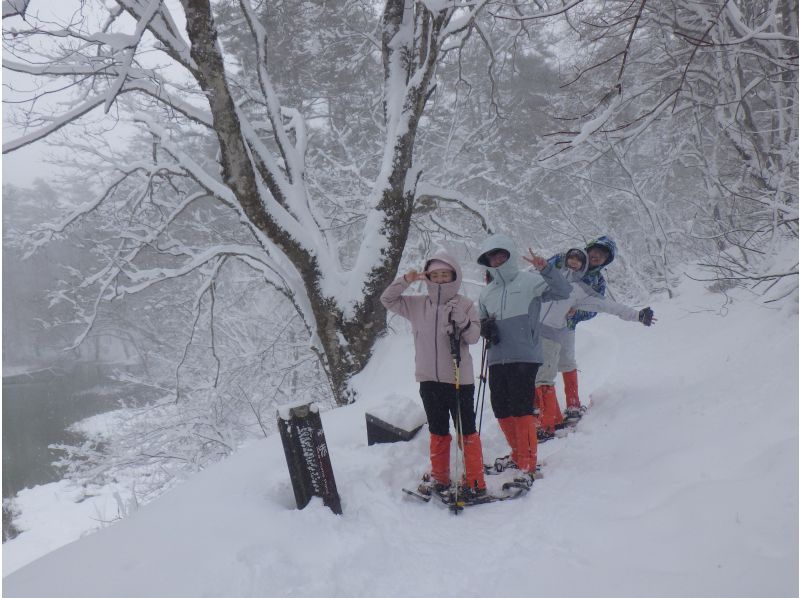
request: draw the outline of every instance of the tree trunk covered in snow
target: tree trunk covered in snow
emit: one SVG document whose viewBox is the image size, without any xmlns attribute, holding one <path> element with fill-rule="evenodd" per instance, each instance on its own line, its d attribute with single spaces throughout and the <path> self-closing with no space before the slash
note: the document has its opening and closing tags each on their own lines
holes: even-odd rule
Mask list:
<svg viewBox="0 0 800 598">
<path fill-rule="evenodd" d="M 385 6 L 383 28 L 383 55 L 385 78 L 385 113 L 387 124 L 385 168 L 376 186 L 375 224 L 379 238 L 386 240 L 382 247 L 373 249 L 381 255 L 366 258 L 374 262 L 361 283 L 362 296 L 357 299 L 350 314 L 321 288 L 321 278 L 325 275 L 314 253 L 279 224 L 267 210 L 258 188 L 258 172 L 253 163 L 226 75 L 210 4 L 207 0 L 184 0 L 191 54 L 196 66 L 192 72 L 208 99 L 214 129 L 219 143 L 223 182 L 230 188 L 250 222 L 279 248 L 300 274 L 313 318 L 308 324 L 318 338 L 321 358 L 337 403 L 342 404 L 350 400 L 349 379 L 367 365 L 377 338 L 385 329 L 385 310 L 379 300 L 380 295 L 396 274 L 408 235 L 416 188 L 416 175 L 413 168 L 414 146 L 418 123 L 423 112 L 438 58 L 441 29 L 453 12 L 446 10 L 433 14 L 417 4 L 418 15 L 405 0 L 390 0 Z M 283 206 L 291 203 L 268 171 L 262 178 L 273 197 Z M 419 61 L 409 60 L 417 36 Z M 409 22 L 409 13 L 414 14 L 415 22 Z M 424 31 L 414 31 L 418 23 Z"/>
</svg>

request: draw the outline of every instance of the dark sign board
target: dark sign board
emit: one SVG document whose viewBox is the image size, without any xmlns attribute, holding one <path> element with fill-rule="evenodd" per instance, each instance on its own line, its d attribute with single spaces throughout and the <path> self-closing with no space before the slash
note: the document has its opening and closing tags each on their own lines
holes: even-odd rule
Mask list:
<svg viewBox="0 0 800 598">
<path fill-rule="evenodd" d="M 278 423 L 297 505 L 302 510 L 310 501 L 313 495 L 321 497 L 324 504 L 337 514 L 342 514 L 341 504 L 336 485 L 319 412 L 314 404 L 306 404 L 282 409 L 278 411 Z"/>
</svg>

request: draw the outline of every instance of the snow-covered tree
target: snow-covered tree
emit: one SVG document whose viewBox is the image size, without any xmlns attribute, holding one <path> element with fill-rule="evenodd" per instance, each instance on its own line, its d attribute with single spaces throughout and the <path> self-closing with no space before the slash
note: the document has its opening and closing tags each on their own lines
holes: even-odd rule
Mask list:
<svg viewBox="0 0 800 598">
<path fill-rule="evenodd" d="M 784 241 L 796 248 L 798 232 L 798 52 L 798 2 L 717 0 L 703 3 L 680 0 L 654 3 L 645 1 L 583 3 L 571 22 L 588 43 L 581 44 L 569 86 L 583 90 L 573 111 L 563 116 L 580 115 L 554 131 L 555 146 L 540 154 L 560 164 L 584 169 L 603 160 L 631 183 L 629 192 L 648 184 L 641 165 L 648 159 L 665 172 L 648 175 L 655 191 L 641 196 L 643 204 L 654 201 L 666 188 L 685 195 L 681 206 L 657 203 L 647 207 L 652 256 L 663 256 L 668 230 L 676 230 L 696 242 L 697 252 L 712 253 L 700 261 L 714 270 L 719 280 L 747 282 L 767 289 L 768 283 L 785 282 L 789 290 L 797 288 L 797 261 L 782 257 Z"/>
<path fill-rule="evenodd" d="M 371 3 L 348 3 L 345 10 L 369 13 L 377 31 L 353 31 L 369 41 L 374 58 L 382 65 L 381 142 L 374 144 L 381 156 L 358 212 L 362 223 L 358 246 L 348 263 L 342 262 L 347 253 L 331 230 L 336 221 L 323 212 L 309 185 L 307 157 L 313 109 L 303 111 L 284 102 L 270 75 L 268 51 L 270 35 L 264 25 L 270 6 L 239 2 L 182 1 L 182 14 L 174 15 L 168 2 L 123 0 L 106 10 L 103 3 L 80 2 L 66 22 L 45 22 L 30 5 L 25 22 L 4 28 L 4 68 L 47 81 L 27 97 L 29 109 L 20 117 L 26 133 L 3 144 L 7 153 L 76 123 L 88 128 L 96 112 L 129 117 L 153 137 L 153 152 L 147 159 L 116 165 L 117 175 L 105 181 L 98 198 L 83 206 L 69 222 L 113 195 L 124 182 L 137 176 L 141 186 L 134 201 L 147 203 L 153 184 L 167 184 L 171 177 L 187 180 L 193 189 L 153 230 L 126 230 L 107 268 L 94 276 L 98 300 L 122 296 L 192 272 L 202 272 L 199 294 L 208 293 L 224 265 L 235 259 L 259 271 L 265 283 L 280 291 L 302 316 L 338 403 L 349 401 L 348 379 L 366 364 L 375 340 L 385 327 L 385 313 L 377 297 L 396 273 L 408 233 L 420 169 L 414 163 L 415 138 L 425 105 L 435 85 L 435 72 L 448 43 L 457 44 L 485 2 L 467 6 L 389 0 L 380 12 Z M 170 226 L 194 203 L 209 197 L 226 207 L 241 223 L 247 238 L 198 249 L 169 236 Z M 227 23 L 249 31 L 250 64 L 235 61 L 220 39 L 215 9 L 225 9 Z M 143 267 L 139 259 L 146 250 L 169 255 L 169 265 Z M 44 101 L 55 88 L 61 88 L 57 106 Z M 313 60 L 323 60 L 327 49 L 323 45 Z M 213 148 L 212 154 L 197 151 L 199 145 Z M 185 35 L 178 23 L 185 18 Z M 303 66 L 285 68 L 299 73 Z"/>
</svg>

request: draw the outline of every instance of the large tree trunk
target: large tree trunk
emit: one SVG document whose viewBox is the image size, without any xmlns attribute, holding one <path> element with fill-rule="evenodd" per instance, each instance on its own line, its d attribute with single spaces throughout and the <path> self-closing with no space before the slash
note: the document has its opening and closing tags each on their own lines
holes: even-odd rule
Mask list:
<svg viewBox="0 0 800 598">
<path fill-rule="evenodd" d="M 375 208 L 381 215 L 380 235 L 388 241 L 379 259 L 363 281 L 361 298 L 350 317 L 346 317 L 340 305 L 322 292 L 319 262 L 313 254 L 279 225 L 267 210 L 258 190 L 257 177 L 264 174 L 254 168 L 226 77 L 209 0 L 183 0 L 187 18 L 187 31 L 191 44 L 191 55 L 197 66 L 193 74 L 207 95 L 220 148 L 223 181 L 233 192 L 251 223 L 278 247 L 291 261 L 302 279 L 315 321 L 307 323 L 315 332 L 321 346 L 321 360 L 337 404 L 346 404 L 354 399 L 349 380 L 366 366 L 378 337 L 386 330 L 386 313 L 378 297 L 396 275 L 407 239 L 414 202 L 416 180 L 408 180 L 413 168 L 413 152 L 418 124 L 424 108 L 438 55 L 437 34 L 447 19 L 444 13 L 434 15 L 425 10 L 423 18 L 434 34 L 425 37 L 430 45 L 421 53 L 421 64 L 400 61 L 387 67 L 387 81 L 397 79 L 392 70 L 403 66 L 406 83 L 399 111 L 387 117 L 387 146 L 389 170 L 379 178 L 379 199 Z M 387 2 L 385 18 L 384 55 L 408 50 L 408 44 L 413 45 L 414 35 L 410 36 L 405 46 L 398 44 L 392 49 L 387 49 L 402 25 L 404 1 Z M 274 196 L 280 193 L 278 186 L 266 182 Z M 387 82 L 387 93 L 399 92 Z M 407 84 L 414 74 L 418 75 L 412 85 Z"/>
</svg>

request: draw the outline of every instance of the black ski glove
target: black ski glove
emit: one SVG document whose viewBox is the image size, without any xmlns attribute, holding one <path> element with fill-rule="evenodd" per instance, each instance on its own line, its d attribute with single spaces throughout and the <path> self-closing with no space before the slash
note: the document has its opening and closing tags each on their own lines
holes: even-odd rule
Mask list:
<svg viewBox="0 0 800 598">
<path fill-rule="evenodd" d="M 654 311 L 649 307 L 647 307 L 641 310 L 640 309 L 638 316 L 638 320 L 644 325 L 648 327 L 652 325 L 653 321 Z"/>
<path fill-rule="evenodd" d="M 486 319 L 482 319 L 480 332 L 481 336 L 487 340 L 490 346 L 499 344 L 500 340 L 499 332 L 494 316 Z"/>
</svg>

